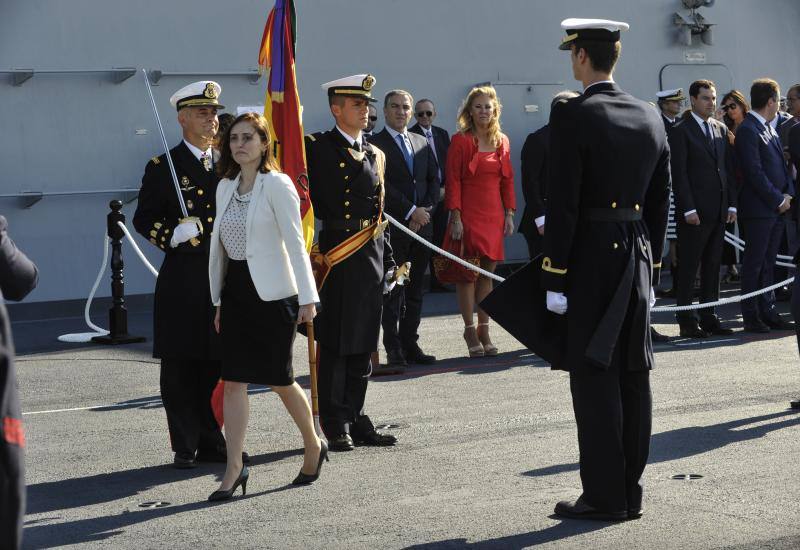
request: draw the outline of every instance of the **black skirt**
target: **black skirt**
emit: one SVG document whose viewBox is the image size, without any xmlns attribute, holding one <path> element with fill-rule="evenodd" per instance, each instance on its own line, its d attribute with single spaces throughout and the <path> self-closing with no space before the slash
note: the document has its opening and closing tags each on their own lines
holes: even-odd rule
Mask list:
<svg viewBox="0 0 800 550">
<path fill-rule="evenodd" d="M 298 300 L 296 295 L 273 301 L 265 301 L 260 298 L 252 280 L 246 261 L 229 260 L 221 297 L 221 309 L 220 332 L 222 348 L 222 380 L 279 386 L 291 385 L 294 381 L 292 363 L 292 350 L 297 328 Z"/>
</svg>

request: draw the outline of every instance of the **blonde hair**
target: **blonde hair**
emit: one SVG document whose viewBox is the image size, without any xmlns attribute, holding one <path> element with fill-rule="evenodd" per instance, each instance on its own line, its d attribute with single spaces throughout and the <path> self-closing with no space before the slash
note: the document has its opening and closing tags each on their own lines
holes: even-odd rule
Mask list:
<svg viewBox="0 0 800 550">
<path fill-rule="evenodd" d="M 502 136 L 500 122 L 500 117 L 502 110 L 502 106 L 498 98 L 494 87 L 487 85 L 472 88 L 460 107 L 457 119 L 458 129 L 461 134 L 471 133 L 477 137 L 476 132 L 476 128 L 471 116 L 470 111 L 472 104 L 477 97 L 481 95 L 486 95 L 492 102 L 494 106 L 493 113 L 493 117 L 489 124 L 487 131 L 489 139 L 496 147 L 500 147 L 502 140 Z"/>
</svg>

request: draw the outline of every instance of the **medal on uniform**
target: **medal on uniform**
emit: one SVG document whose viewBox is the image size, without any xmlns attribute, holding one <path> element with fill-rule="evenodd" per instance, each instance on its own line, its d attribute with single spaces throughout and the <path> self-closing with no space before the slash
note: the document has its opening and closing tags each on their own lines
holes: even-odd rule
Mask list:
<svg viewBox="0 0 800 550">
<path fill-rule="evenodd" d="M 186 201 L 186 206 L 188 210 L 192 210 L 194 207 L 193 201 L 189 200 Z"/>
<path fill-rule="evenodd" d="M 181 179 L 181 183 L 182 187 L 187 188 L 190 182 L 187 176 L 182 176 Z"/>
</svg>

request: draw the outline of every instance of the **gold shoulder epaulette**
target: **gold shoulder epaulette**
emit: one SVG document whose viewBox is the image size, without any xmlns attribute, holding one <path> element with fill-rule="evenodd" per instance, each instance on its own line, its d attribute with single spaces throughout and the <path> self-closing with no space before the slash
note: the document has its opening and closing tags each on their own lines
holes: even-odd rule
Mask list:
<svg viewBox="0 0 800 550">
<path fill-rule="evenodd" d="M 160 162 L 160 161 L 159 157 L 156 156 L 151 159 L 154 165 L 158 165 Z"/>
</svg>

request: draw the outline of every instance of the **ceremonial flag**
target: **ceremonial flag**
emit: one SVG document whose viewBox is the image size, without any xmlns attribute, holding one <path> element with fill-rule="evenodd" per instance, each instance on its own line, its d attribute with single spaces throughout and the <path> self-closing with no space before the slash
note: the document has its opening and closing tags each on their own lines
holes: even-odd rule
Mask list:
<svg viewBox="0 0 800 550">
<path fill-rule="evenodd" d="M 307 250 L 311 249 L 314 233 L 314 216 L 308 189 L 308 182 L 301 111 L 295 73 L 296 17 L 293 0 L 276 0 L 266 22 L 259 53 L 259 65 L 267 74 L 267 87 L 264 114 L 269 123 L 270 130 L 275 141 L 275 157 L 282 171 L 293 180 L 301 201 L 300 210 L 303 232 Z"/>
</svg>

